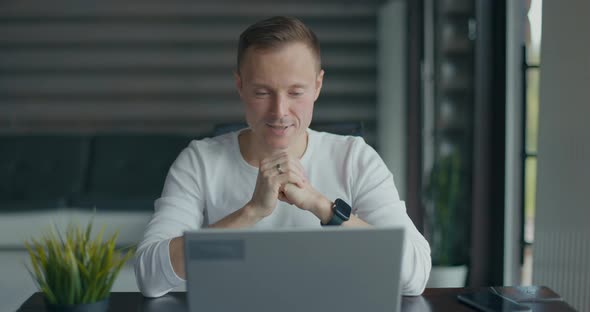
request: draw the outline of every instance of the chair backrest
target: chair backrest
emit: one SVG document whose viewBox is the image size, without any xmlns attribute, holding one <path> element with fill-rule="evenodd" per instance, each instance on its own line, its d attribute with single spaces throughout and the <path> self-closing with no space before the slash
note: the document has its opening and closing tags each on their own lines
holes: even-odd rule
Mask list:
<svg viewBox="0 0 590 312">
<path fill-rule="evenodd" d="M 309 128 L 319 131 L 328 132 L 336 134 L 358 136 L 363 137 L 364 133 L 364 128 L 362 122 L 333 122 L 329 123 L 312 123 Z"/>
</svg>

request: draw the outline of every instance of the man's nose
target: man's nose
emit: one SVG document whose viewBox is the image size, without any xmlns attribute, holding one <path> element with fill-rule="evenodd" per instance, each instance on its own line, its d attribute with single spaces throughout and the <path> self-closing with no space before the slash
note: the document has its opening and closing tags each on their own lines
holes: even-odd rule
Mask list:
<svg viewBox="0 0 590 312">
<path fill-rule="evenodd" d="M 280 94 L 276 95 L 272 104 L 272 108 L 271 109 L 273 114 L 279 117 L 281 117 L 287 115 L 288 111 L 288 99 L 284 96 Z"/>
</svg>

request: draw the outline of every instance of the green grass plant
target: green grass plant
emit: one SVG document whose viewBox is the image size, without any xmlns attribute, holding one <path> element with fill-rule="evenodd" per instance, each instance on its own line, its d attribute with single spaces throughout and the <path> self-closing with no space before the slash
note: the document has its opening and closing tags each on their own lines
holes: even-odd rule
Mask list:
<svg viewBox="0 0 590 312">
<path fill-rule="evenodd" d="M 52 304 L 71 305 L 97 302 L 107 298 L 119 272 L 125 263 L 134 253 L 134 248 L 126 248 L 128 251 L 114 249 L 118 234 L 118 230 L 103 242 L 104 225 L 95 237 L 91 239 L 92 225 L 91 220 L 85 228 L 70 223 L 67 227 L 64 238 L 57 229 L 47 233 L 39 240 L 34 239 L 24 242 L 30 257 L 32 268 L 27 268 L 39 289 L 43 292 L 48 303 Z"/>
</svg>

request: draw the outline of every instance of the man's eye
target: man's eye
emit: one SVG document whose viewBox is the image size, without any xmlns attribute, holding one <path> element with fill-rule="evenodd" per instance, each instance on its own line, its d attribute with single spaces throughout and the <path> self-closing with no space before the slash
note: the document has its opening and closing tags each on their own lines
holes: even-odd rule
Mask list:
<svg viewBox="0 0 590 312">
<path fill-rule="evenodd" d="M 303 92 L 291 92 L 290 94 L 293 96 L 299 96 L 303 95 Z"/>
<path fill-rule="evenodd" d="M 263 96 L 268 95 L 268 92 L 256 92 L 255 95 L 258 96 Z"/>
</svg>

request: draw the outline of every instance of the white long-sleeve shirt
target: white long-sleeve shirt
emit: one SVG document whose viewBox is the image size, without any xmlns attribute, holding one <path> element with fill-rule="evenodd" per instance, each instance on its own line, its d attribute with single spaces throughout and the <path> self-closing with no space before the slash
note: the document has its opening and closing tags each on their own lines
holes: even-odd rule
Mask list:
<svg viewBox="0 0 590 312">
<path fill-rule="evenodd" d="M 137 282 L 140 290 L 146 297 L 159 297 L 173 289 L 184 285 L 185 281 L 176 275 L 170 262 L 169 245 L 171 239 L 182 235 L 185 231 L 198 229 L 209 224 L 213 224 L 242 207 L 251 199 L 259 170 L 244 161 L 239 149 L 238 131 L 212 138 L 192 141 L 181 153 L 171 167 L 167 176 L 161 197 L 155 203 L 155 212 L 138 247 L 135 268 Z M 301 161 L 309 182 L 315 189 L 331 200 L 341 198 L 353 207 L 352 213 L 371 225 L 380 226 L 400 226 L 405 228 L 405 237 L 401 275 L 402 295 L 418 295 L 423 292 L 430 273 L 431 265 L 430 248 L 428 243 L 416 228 L 407 214 L 404 202 L 400 200 L 392 175 L 375 150 L 358 137 L 336 135 L 308 129 L 308 145 Z M 320 220 L 311 213 L 280 201 L 273 213 L 256 224 L 255 228 L 275 228 L 296 227 L 321 228 Z"/>
</svg>

